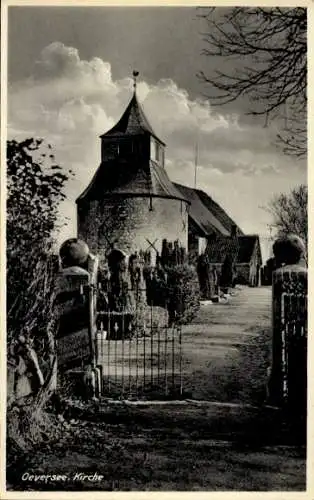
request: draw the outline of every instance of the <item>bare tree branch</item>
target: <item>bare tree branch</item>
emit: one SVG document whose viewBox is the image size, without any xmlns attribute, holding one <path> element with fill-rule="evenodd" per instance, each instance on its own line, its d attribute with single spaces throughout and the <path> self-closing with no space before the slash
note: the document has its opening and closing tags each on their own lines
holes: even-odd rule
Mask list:
<svg viewBox="0 0 314 500">
<path fill-rule="evenodd" d="M 304 158 L 307 153 L 306 126 L 307 108 L 307 9 L 302 7 L 290 8 L 279 8 L 239 7 L 218 9 L 212 8 L 198 8 L 198 15 L 207 25 L 206 31 L 202 33 L 205 46 L 202 52 L 207 57 L 221 58 L 222 62 L 236 59 L 239 68 L 228 71 L 217 70 L 214 76 L 208 75 L 203 71 L 199 72 L 198 76 L 210 90 L 207 96 L 214 105 L 222 105 L 235 101 L 243 96 L 248 96 L 251 103 L 249 114 L 266 116 L 268 122 L 275 119 L 280 125 L 282 132 L 278 134 L 277 139 L 281 144 L 285 153 Z"/>
<path fill-rule="evenodd" d="M 278 235 L 282 234 L 293 233 L 299 235 L 307 244 L 308 234 L 308 190 L 306 185 L 300 185 L 299 187 L 292 190 L 290 194 L 281 194 L 273 198 L 266 210 L 273 216 L 273 223 L 272 227 L 276 228 Z"/>
</svg>

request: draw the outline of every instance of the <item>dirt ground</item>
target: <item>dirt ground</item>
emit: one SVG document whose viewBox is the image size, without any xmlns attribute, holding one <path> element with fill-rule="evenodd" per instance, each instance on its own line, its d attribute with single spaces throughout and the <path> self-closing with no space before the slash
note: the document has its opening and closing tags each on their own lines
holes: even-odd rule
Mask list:
<svg viewBox="0 0 314 500">
<path fill-rule="evenodd" d="M 265 406 L 266 371 L 270 360 L 270 304 L 271 292 L 269 288 L 237 289 L 229 303 L 203 305 L 196 320 L 183 328 L 183 380 L 186 402 L 137 406 L 123 403 L 111 404 L 105 400 L 97 403 L 71 405 L 58 409 L 59 419 L 54 423 L 61 430 L 57 439 L 49 440 L 30 453 L 10 459 L 7 469 L 8 490 L 114 491 L 304 491 L 306 478 L 306 450 L 294 431 L 284 424 L 279 411 Z M 24 473 L 36 475 L 49 474 L 63 474 L 67 478 L 63 481 L 25 479 Z M 89 475 L 96 473 L 103 478 L 94 481 L 74 475 L 78 473 Z M 197 400 L 212 401 L 206 404 Z"/>
<path fill-rule="evenodd" d="M 43 445 L 32 453 L 20 458 L 19 463 L 8 467 L 7 481 L 9 490 L 123 491 L 303 491 L 305 487 L 305 448 L 293 442 L 293 435 L 290 431 L 283 432 L 278 414 L 268 410 L 259 410 L 235 405 L 223 406 L 207 406 L 201 405 L 128 407 L 124 405 L 112 407 L 104 405 L 102 409 L 94 407 L 80 412 L 66 411 L 63 426 L 62 437 L 54 443 Z M 66 481 L 22 480 L 26 472 L 33 475 L 56 474 L 66 475 Z M 100 480 L 92 481 L 76 478 L 79 473 L 103 475 Z"/>
</svg>

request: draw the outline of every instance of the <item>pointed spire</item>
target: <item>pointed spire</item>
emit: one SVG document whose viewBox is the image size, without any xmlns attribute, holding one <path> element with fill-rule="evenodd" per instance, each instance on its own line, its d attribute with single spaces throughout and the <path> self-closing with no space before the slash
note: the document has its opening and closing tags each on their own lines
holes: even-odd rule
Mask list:
<svg viewBox="0 0 314 500">
<path fill-rule="evenodd" d="M 133 78 L 133 86 L 134 92 L 132 97 L 128 105 L 120 119 L 113 128 L 108 131 L 99 137 L 109 137 L 112 135 L 120 136 L 118 135 L 136 135 L 145 132 L 147 132 L 157 139 L 161 144 L 165 146 L 165 143 L 158 138 L 154 132 L 144 113 L 144 112 L 137 99 L 136 91 L 137 87 L 137 79 L 139 75 L 139 71 L 133 70 L 132 74 Z"/>
</svg>

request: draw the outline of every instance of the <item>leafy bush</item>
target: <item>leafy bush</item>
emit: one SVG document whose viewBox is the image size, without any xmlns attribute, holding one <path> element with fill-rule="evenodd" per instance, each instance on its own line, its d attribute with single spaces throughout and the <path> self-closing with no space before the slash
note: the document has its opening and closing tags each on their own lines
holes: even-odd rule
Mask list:
<svg viewBox="0 0 314 500">
<path fill-rule="evenodd" d="M 200 293 L 198 277 L 194 266 L 186 264 L 173 266 L 167 270 L 168 298 L 168 302 L 169 320 L 171 324 L 174 321 L 183 324 L 190 323 L 196 315 L 199 309 L 200 303 Z"/>
<path fill-rule="evenodd" d="M 57 227 L 59 205 L 65 198 L 64 190 L 68 175 L 62 172 L 61 167 L 55 164 L 50 144 L 46 147 L 41 139 L 28 139 L 21 142 L 13 140 L 7 142 L 7 339 L 9 343 L 21 334 L 35 336 L 37 341 L 40 331 L 46 337 L 51 315 L 51 302 L 53 285 L 54 263 L 51 255 L 54 242 L 52 236 Z"/>
<path fill-rule="evenodd" d="M 157 306 L 167 308 L 169 315 L 169 323 L 171 324 L 175 322 L 183 324 L 189 323 L 195 316 L 199 308 L 200 300 L 200 294 L 198 278 L 195 268 L 188 264 L 182 264 L 163 268 L 151 269 L 146 268 L 145 272 L 147 291 L 147 301 L 150 306 Z"/>
<path fill-rule="evenodd" d="M 54 280 L 58 265 L 53 255 L 53 233 L 58 229 L 58 211 L 60 203 L 65 199 L 65 186 L 69 176 L 56 164 L 50 145 L 45 146 L 41 139 L 27 139 L 21 142 L 13 140 L 7 142 L 7 219 L 6 223 L 7 235 L 6 247 L 7 267 L 7 334 L 8 356 L 13 370 L 19 356 L 27 360 L 25 349 L 20 351 L 22 345 L 29 345 L 34 351 L 38 360 L 36 372 L 30 363 L 26 366 L 31 374 L 41 373 L 43 380 L 37 390 L 33 392 L 28 403 L 23 399 L 19 400 L 20 408 L 13 406 L 14 391 L 11 391 L 11 398 L 7 416 L 8 420 L 7 433 L 8 441 L 7 452 L 14 448 L 29 448 L 44 439 L 51 426 L 43 409 L 53 390 L 56 371 L 56 361 L 54 347 L 54 335 L 56 327 L 56 321 L 53 304 L 54 300 Z"/>
</svg>

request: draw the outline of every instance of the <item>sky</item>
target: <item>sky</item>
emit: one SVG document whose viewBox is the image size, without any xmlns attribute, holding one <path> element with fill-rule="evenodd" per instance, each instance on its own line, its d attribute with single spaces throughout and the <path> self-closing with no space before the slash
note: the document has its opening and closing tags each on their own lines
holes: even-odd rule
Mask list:
<svg viewBox="0 0 314 500">
<path fill-rule="evenodd" d="M 219 68 L 217 59 L 201 55 L 204 44 L 202 33 L 204 28 L 195 8 L 181 7 L 26 7 L 9 7 L 8 26 L 8 138 L 42 137 L 52 145 L 58 163 L 66 170 L 72 169 L 76 176 L 67 184 L 67 198 L 60 210 L 69 218 L 67 226 L 63 225 L 59 235 L 59 241 L 76 235 L 76 211 L 75 200 L 86 187 L 100 163 L 100 135 L 112 127 L 122 114 L 132 95 L 132 69 L 140 71 L 137 94 L 145 112 L 157 135 L 167 144 L 166 157 L 166 169 L 170 179 L 193 187 L 196 141 L 198 145 L 197 187 L 204 190 L 227 211 L 244 232 L 261 234 L 263 257 L 268 259 L 269 245 L 265 239 L 269 234 L 270 215 L 265 208 L 275 194 L 287 192 L 307 180 L 306 162 L 286 156 L 273 142 L 277 132 L 274 124 L 266 127 L 263 121 L 248 116 L 249 104 L 244 98 L 225 107 L 213 106 L 206 96 L 208 90 L 196 75 L 201 70 L 210 75 Z M 224 61 L 230 67 L 237 62 Z"/>
</svg>

